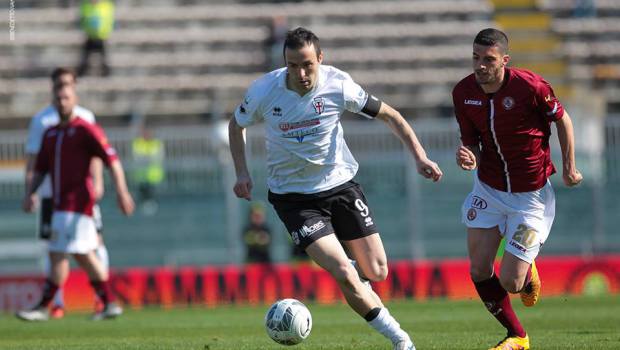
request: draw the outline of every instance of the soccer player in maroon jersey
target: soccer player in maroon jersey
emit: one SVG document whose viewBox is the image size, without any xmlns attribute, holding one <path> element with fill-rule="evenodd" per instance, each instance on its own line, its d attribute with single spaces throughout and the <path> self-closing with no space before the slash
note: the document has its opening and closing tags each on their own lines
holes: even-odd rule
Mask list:
<svg viewBox="0 0 620 350">
<path fill-rule="evenodd" d="M 119 208 L 124 214 L 129 215 L 133 212 L 134 206 L 133 200 L 127 189 L 123 169 L 114 149 L 110 146 L 102 129 L 98 126 L 87 122 L 77 116 L 74 111 L 77 100 L 75 89 L 71 86 L 59 84 L 53 88 L 53 105 L 58 111 L 60 122 L 57 126 L 48 129 L 43 136 L 42 146 L 37 156 L 34 176 L 23 201 L 23 210 L 33 211 L 37 198 L 35 193 L 47 173 L 51 174 L 54 209 L 52 219 L 52 232 L 49 242 L 51 272 L 45 283 L 40 302 L 33 309 L 20 311 L 15 315 L 21 319 L 29 321 L 46 321 L 49 317 L 47 307 L 59 287 L 65 282 L 69 272 L 68 254 L 72 255 L 80 266 L 87 272 L 92 286 L 104 305 L 104 309 L 93 316 L 94 320 L 116 317 L 122 313 L 122 308 L 115 303 L 115 298 L 108 283 L 108 276 L 95 254 L 98 243 L 97 231 L 93 215 L 93 207 L 95 203 L 95 193 L 90 167 L 92 157 L 99 157 L 109 169 L 116 189 Z"/>
<path fill-rule="evenodd" d="M 32 181 L 37 155 L 40 150 L 44 132 L 50 127 L 59 123 L 60 119 L 57 109 L 51 103 L 33 116 L 30 122 L 28 136 L 25 147 L 26 157 L 25 182 L 25 188 L 29 188 Z M 51 231 L 51 222 L 53 211 L 53 205 L 51 183 L 48 175 L 36 191 L 39 197 L 39 214 L 38 237 L 47 241 Z M 99 207 L 97 203 L 93 209 L 100 243 L 95 251 L 106 271 L 109 267 L 108 253 L 103 240 L 103 224 Z M 51 77 L 52 88 L 57 85 L 72 86 L 75 90 L 77 83 L 76 74 L 70 69 L 60 67 L 53 70 Z M 91 166 L 95 196 L 98 200 L 102 198 L 104 193 L 103 166 L 101 159 L 94 157 Z M 57 292 L 52 304 L 51 313 L 52 318 L 64 318 L 64 301 L 62 287 Z M 96 122 L 94 114 L 89 110 L 76 104 L 74 114 L 92 123 Z M 95 311 L 100 310 L 104 306 L 97 297 L 95 303 Z M 50 269 L 49 254 L 45 258 L 46 271 Z"/>
<path fill-rule="evenodd" d="M 527 70 L 509 67 L 508 37 L 497 29 L 484 29 L 475 37 L 473 45 L 473 73 L 459 82 L 453 90 L 453 100 L 456 117 L 460 127 L 462 144 L 456 152 L 456 162 L 464 170 L 476 170 L 473 189 L 462 206 L 462 221 L 467 225 L 471 278 L 480 297 L 489 311 L 507 330 L 507 336 L 491 349 L 529 349 L 529 338 L 512 309 L 508 293 L 520 293 L 524 306 L 532 306 L 538 301 L 541 285 L 534 261 L 549 233 L 555 213 L 555 199 L 553 190 L 548 179 L 555 171 L 550 154 L 549 141 L 551 133 L 550 123 L 555 122 L 561 147 L 563 164 L 562 170 L 564 183 L 569 187 L 577 185 L 582 181 L 582 176 L 575 166 L 573 126 L 570 117 L 556 97 L 550 85 L 540 76 Z M 502 237 L 506 238 L 506 246 L 499 273 L 495 273 L 493 265 Z"/>
</svg>

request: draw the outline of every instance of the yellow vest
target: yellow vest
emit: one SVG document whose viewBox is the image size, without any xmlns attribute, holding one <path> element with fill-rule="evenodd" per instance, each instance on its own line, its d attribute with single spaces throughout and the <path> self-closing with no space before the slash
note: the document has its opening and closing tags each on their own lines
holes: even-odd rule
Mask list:
<svg viewBox="0 0 620 350">
<path fill-rule="evenodd" d="M 139 137 L 132 142 L 132 150 L 135 170 L 134 173 L 135 180 L 139 182 L 146 182 L 150 184 L 158 184 L 164 179 L 164 170 L 162 165 L 164 153 L 163 152 L 163 145 L 161 141 L 156 139 L 146 139 Z"/>
<path fill-rule="evenodd" d="M 82 0 L 80 7 L 81 24 L 82 28 L 89 38 L 104 40 L 108 39 L 114 27 L 114 5 L 112 1 L 105 0 L 101 0 L 93 4 L 90 0 Z"/>
</svg>

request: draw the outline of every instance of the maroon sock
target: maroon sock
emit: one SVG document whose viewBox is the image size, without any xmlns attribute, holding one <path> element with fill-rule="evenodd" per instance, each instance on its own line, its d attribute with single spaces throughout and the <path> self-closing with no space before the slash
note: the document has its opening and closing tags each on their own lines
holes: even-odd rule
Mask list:
<svg viewBox="0 0 620 350">
<path fill-rule="evenodd" d="M 116 299 L 114 295 L 111 291 L 110 285 L 108 281 L 90 281 L 91 285 L 97 295 L 105 306 L 110 302 L 114 302 Z"/>
<path fill-rule="evenodd" d="M 509 336 L 515 335 L 521 337 L 525 337 L 526 334 L 516 315 L 513 310 L 508 293 L 506 291 L 501 285 L 496 275 L 493 275 L 491 278 L 480 282 L 474 282 L 475 287 L 481 299 L 489 311 L 508 331 Z"/>
<path fill-rule="evenodd" d="M 56 293 L 59 288 L 58 284 L 57 286 L 52 280 L 47 279 L 44 284 L 41 300 L 37 306 L 37 308 L 42 307 L 48 307 L 48 306 L 53 299 Z"/>
</svg>

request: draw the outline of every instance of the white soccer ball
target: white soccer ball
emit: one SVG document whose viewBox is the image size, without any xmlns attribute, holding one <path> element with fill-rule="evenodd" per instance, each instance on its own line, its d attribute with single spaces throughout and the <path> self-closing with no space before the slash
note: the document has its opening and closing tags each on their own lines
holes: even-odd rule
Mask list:
<svg viewBox="0 0 620 350">
<path fill-rule="evenodd" d="M 265 317 L 265 324 L 266 330 L 271 339 L 280 344 L 285 345 L 295 345 L 300 343 L 309 336 L 312 326 L 312 317 L 307 307 L 302 303 L 295 299 L 283 299 L 274 303 L 269 309 Z"/>
</svg>

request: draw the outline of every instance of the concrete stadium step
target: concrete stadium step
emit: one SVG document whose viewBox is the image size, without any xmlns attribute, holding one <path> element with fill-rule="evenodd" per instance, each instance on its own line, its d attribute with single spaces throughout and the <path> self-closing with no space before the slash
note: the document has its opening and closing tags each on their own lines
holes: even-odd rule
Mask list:
<svg viewBox="0 0 620 350">
<path fill-rule="evenodd" d="M 558 50 L 561 45 L 561 40 L 553 34 L 546 34 L 534 37 L 528 36 L 522 36 L 514 35 L 510 37 L 509 49 L 511 56 L 515 53 L 529 53 L 527 54 L 536 53 L 552 53 Z"/>
<path fill-rule="evenodd" d="M 514 64 L 521 68 L 525 68 L 545 77 L 552 76 L 562 76 L 566 73 L 567 64 L 560 60 L 547 60 L 549 61 L 539 60 L 529 61 L 525 60 L 521 60 Z"/>
<path fill-rule="evenodd" d="M 548 30 L 551 26 L 551 16 L 547 14 L 543 13 L 529 12 L 531 13 L 507 13 L 499 14 L 494 17 L 495 21 L 506 31 L 509 32 L 513 30 Z"/>
<path fill-rule="evenodd" d="M 496 10 L 513 9 L 517 9 L 532 8 L 536 6 L 536 0 L 490 0 Z"/>
</svg>

